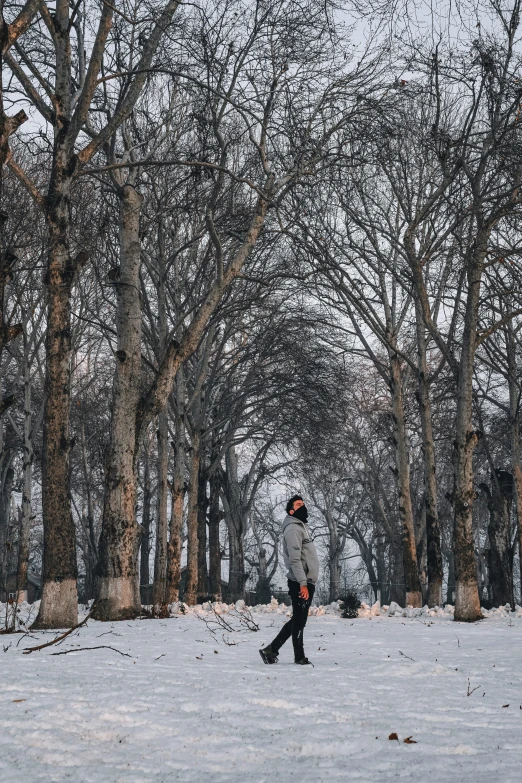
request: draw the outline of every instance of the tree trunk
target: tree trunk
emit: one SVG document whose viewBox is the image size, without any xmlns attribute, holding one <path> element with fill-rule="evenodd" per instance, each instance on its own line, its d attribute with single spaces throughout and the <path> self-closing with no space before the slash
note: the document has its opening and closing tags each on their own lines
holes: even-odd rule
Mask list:
<svg viewBox="0 0 522 783">
<path fill-rule="evenodd" d="M 200 466 L 198 481 L 198 582 L 197 597 L 198 603 L 203 603 L 207 598 L 209 593 L 208 586 L 207 545 L 207 510 L 208 506 L 207 487 L 207 481 L 204 467 Z"/>
<path fill-rule="evenodd" d="M 156 545 L 154 567 L 153 606 L 158 607 L 166 603 L 167 599 L 167 581 L 168 511 L 167 507 L 168 499 L 168 461 L 169 455 L 168 432 L 168 401 L 158 416 L 158 470 Z M 157 286 L 158 304 L 158 344 L 157 349 L 158 367 L 164 359 L 167 343 L 168 328 L 167 317 L 166 284 L 166 259 L 163 224 L 160 219 L 158 230 L 158 250 L 157 254 L 158 276 Z"/>
<path fill-rule="evenodd" d="M 252 526 L 252 531 L 256 542 L 258 553 L 258 578 L 255 593 L 255 604 L 265 604 L 270 602 L 271 598 L 271 591 L 270 584 L 271 578 L 268 574 L 268 565 L 267 554 L 263 542 L 262 537 L 259 533 L 257 526 L 254 519 Z"/>
<path fill-rule="evenodd" d="M 384 606 L 389 604 L 389 585 L 387 584 L 385 558 L 385 543 L 383 535 L 377 532 L 375 535 L 376 569 L 377 583 L 377 589 L 381 597 L 381 602 Z"/>
<path fill-rule="evenodd" d="M 7 590 L 7 584 L 6 582 L 10 568 L 10 553 L 12 548 L 11 533 L 9 527 L 11 500 L 14 478 L 14 471 L 11 465 L 11 459 L 3 469 L 0 475 L 0 588 Z"/>
<path fill-rule="evenodd" d="M 392 598 L 392 587 L 391 582 L 393 581 L 396 561 L 395 552 L 398 552 L 402 560 L 402 545 L 400 531 L 395 531 L 386 514 L 379 494 L 380 490 L 377 481 L 372 480 L 370 486 L 371 487 L 369 497 L 375 522 L 375 527 L 377 575 L 377 589 L 381 589 L 381 604 L 389 604 L 393 599 L 402 606 L 405 600 L 402 595 L 400 599 Z M 403 581 L 402 566 L 400 567 L 401 574 L 398 581 Z M 386 547 L 388 543 L 388 562 L 386 562 Z"/>
<path fill-rule="evenodd" d="M 47 220 L 50 236 L 50 248 L 46 279 L 48 304 L 46 343 L 46 370 L 42 465 L 42 503 L 44 538 L 43 565 L 43 588 L 40 608 L 33 629 L 71 627 L 78 622 L 76 539 L 70 496 L 70 452 L 71 444 L 69 433 L 71 340 L 71 289 L 75 266 L 70 256 L 69 238 L 70 224 L 70 203 L 72 180 L 67 169 L 71 167 L 69 153 L 60 145 L 62 131 L 58 128 L 56 135 L 52 177 L 47 202 Z M 62 94 L 69 94 L 66 88 Z"/>
<path fill-rule="evenodd" d="M 338 600 L 340 596 L 340 580 L 341 576 L 340 557 L 341 553 L 338 546 L 337 532 L 330 531 L 329 565 L 329 598 L 330 602 Z"/>
<path fill-rule="evenodd" d="M 94 506 L 92 498 L 92 488 L 91 471 L 89 470 L 87 449 L 85 437 L 85 430 L 84 423 L 82 420 L 80 430 L 82 461 L 82 465 L 84 477 L 85 493 L 87 501 L 86 506 L 82 509 L 83 547 L 83 556 L 85 567 L 85 583 L 84 588 L 85 600 L 88 601 L 96 596 L 96 570 L 98 558 L 98 544 L 95 530 L 94 519 Z"/>
<path fill-rule="evenodd" d="M 511 319 L 506 326 L 506 346 L 508 366 L 508 382 L 509 396 L 511 447 L 511 462 L 514 486 L 514 492 L 516 515 L 516 524 L 519 554 L 521 602 L 522 604 L 522 476 L 519 408 L 519 390 L 517 382 L 517 369 L 516 342 Z"/>
<path fill-rule="evenodd" d="M 390 602 L 395 602 L 401 606 L 407 603 L 406 599 L 404 581 L 404 559 L 401 546 L 392 543 L 390 549 L 390 574 L 389 578 L 390 588 Z"/>
<path fill-rule="evenodd" d="M 443 571 L 441 549 L 441 538 L 437 502 L 437 487 L 435 453 L 433 434 L 426 353 L 426 336 L 421 304 L 416 296 L 415 306 L 418 356 L 418 397 L 421 426 L 424 463 L 426 528 L 427 550 L 428 590 L 427 601 L 429 607 L 442 606 L 442 591 Z"/>
<path fill-rule="evenodd" d="M 168 433 L 168 415 L 166 410 L 158 415 L 158 430 L 157 434 L 158 444 L 158 461 L 157 516 L 156 543 L 154 570 L 153 605 L 158 607 L 166 603 L 167 550 L 168 512 L 167 506 L 168 492 L 168 458 L 169 454 Z"/>
<path fill-rule="evenodd" d="M 490 545 L 488 559 L 489 580 L 492 591 L 492 603 L 496 607 L 508 604 L 514 608 L 510 526 L 512 489 L 513 485 L 511 475 L 505 471 L 496 471 L 491 478 L 492 487 L 490 491 L 486 484 L 479 485 L 486 493 L 488 500 L 489 519 L 488 534 Z M 508 477 L 507 483 L 500 481 L 504 475 Z"/>
<path fill-rule="evenodd" d="M 453 548 L 454 542 L 454 530 L 453 532 L 454 519 L 450 516 L 448 520 L 449 529 L 448 532 L 449 543 L 450 545 L 446 555 L 448 562 L 448 577 L 447 588 L 446 603 L 453 605 L 455 605 L 456 591 L 455 561 Z"/>
<path fill-rule="evenodd" d="M 418 570 L 413 513 L 410 488 L 410 476 L 409 453 L 407 442 L 400 358 L 393 352 L 390 356 L 390 384 L 392 400 L 397 475 L 399 498 L 399 513 L 402 529 L 404 572 L 406 591 L 406 604 L 415 607 L 422 607 L 422 594 Z"/>
<path fill-rule="evenodd" d="M 353 536 L 359 547 L 361 556 L 366 567 L 370 584 L 374 593 L 375 599 L 377 599 L 378 579 L 373 564 L 373 557 L 371 549 L 368 545 L 362 533 L 355 523 L 352 528 L 353 532 Z"/>
<path fill-rule="evenodd" d="M 89 537 L 89 514 L 85 503 L 82 503 L 81 516 L 81 521 L 82 533 L 80 542 L 84 566 L 85 574 L 83 585 L 83 590 L 79 592 L 79 602 L 85 603 L 96 597 L 96 569 L 97 561 L 91 549 Z"/>
<path fill-rule="evenodd" d="M 175 393 L 176 399 L 174 423 L 175 427 L 174 471 L 172 488 L 171 503 L 170 537 L 168 545 L 167 558 L 167 603 L 173 603 L 179 601 L 179 591 L 181 575 L 181 564 L 183 513 L 185 490 L 185 427 L 183 421 L 183 415 L 185 403 L 185 388 L 184 371 L 182 367 L 178 372 L 175 381 Z"/>
<path fill-rule="evenodd" d="M 220 529 L 220 521 L 221 517 L 219 505 L 220 481 L 219 471 L 215 471 L 210 478 L 210 488 L 209 511 L 208 523 L 209 529 L 209 592 L 213 601 L 222 601 L 221 580 L 221 553 L 219 533 Z"/>
<path fill-rule="evenodd" d="M 268 573 L 267 553 L 263 546 L 260 546 L 258 550 L 259 565 L 258 568 L 258 579 L 256 587 L 255 599 L 255 603 L 264 604 L 270 603 L 271 597 L 271 580 Z"/>
<path fill-rule="evenodd" d="M 229 601 L 245 600 L 245 583 L 246 582 L 244 552 L 244 525 L 241 504 L 241 494 L 238 477 L 237 457 L 234 446 L 230 446 L 226 453 L 226 490 L 223 497 L 224 501 L 225 515 L 228 530 L 229 544 Z"/>
<path fill-rule="evenodd" d="M 414 515 L 415 539 L 416 543 L 417 565 L 422 596 L 423 605 L 426 603 L 428 587 L 427 580 L 427 542 L 426 519 L 426 511 L 425 500 L 423 499 L 421 506 Z"/>
<path fill-rule="evenodd" d="M 456 586 L 455 620 L 472 622 L 482 618 L 481 612 L 473 545 L 472 512 L 475 495 L 473 484 L 473 453 L 479 438 L 472 425 L 472 391 L 478 312 L 481 278 L 481 268 L 473 264 L 468 273 L 468 290 L 458 378 L 454 467 L 455 492 L 454 507 L 454 547 Z"/>
<path fill-rule="evenodd" d="M 139 228 L 142 198 L 131 185 L 126 184 L 120 190 L 120 270 L 115 284 L 117 295 L 117 314 L 116 321 L 118 341 L 114 379 L 111 427 L 103 518 L 99 549 L 99 571 L 98 596 L 95 618 L 103 620 L 117 620 L 137 617 L 141 609 L 137 563 L 139 544 L 139 530 L 136 520 L 136 467 L 137 451 L 136 414 L 140 397 L 141 361 L 140 251 Z"/>
<path fill-rule="evenodd" d="M 148 444 L 146 444 L 144 456 L 143 493 L 143 505 L 141 529 L 140 560 L 140 586 L 148 586 L 150 582 L 150 552 L 151 546 L 150 542 L 151 524 L 151 498 L 152 500 L 150 473 L 150 466 Z"/>
<path fill-rule="evenodd" d="M 340 595 L 340 583 L 341 573 L 340 560 L 341 550 L 339 542 L 338 529 L 336 522 L 333 515 L 333 506 L 329 500 L 325 497 L 325 503 L 326 507 L 323 511 L 327 524 L 329 536 L 328 543 L 329 586 L 329 600 L 332 602 L 339 599 Z"/>
<path fill-rule="evenodd" d="M 189 480 L 187 526 L 187 572 L 184 595 L 184 602 L 190 605 L 195 605 L 197 601 L 198 573 L 198 481 L 200 462 L 200 434 L 197 430 L 193 432 Z"/>
<path fill-rule="evenodd" d="M 22 471 L 23 482 L 22 493 L 22 510 L 19 534 L 18 555 L 18 603 L 27 601 L 28 574 L 30 534 L 32 515 L 32 472 L 34 457 L 32 433 L 31 398 L 31 381 L 28 342 L 25 338 L 24 343 L 24 441 Z"/>
<path fill-rule="evenodd" d="M 5 590 L 5 582 L 7 574 L 6 558 L 7 526 L 5 517 L 3 513 L 3 498 L 4 492 L 3 490 L 5 478 L 5 468 L 4 464 L 9 456 L 7 451 L 4 447 L 4 428 L 2 419 L 0 416 L 0 591 Z M 0 390 L 2 382 L 2 364 L 0 360 Z"/>
<path fill-rule="evenodd" d="M 245 591 L 244 554 L 243 537 L 240 531 L 238 531 L 233 519 L 229 517 L 228 533 L 229 531 L 229 579 L 228 598 L 230 602 L 234 602 L 238 600 L 244 600 L 245 596 Z"/>
</svg>

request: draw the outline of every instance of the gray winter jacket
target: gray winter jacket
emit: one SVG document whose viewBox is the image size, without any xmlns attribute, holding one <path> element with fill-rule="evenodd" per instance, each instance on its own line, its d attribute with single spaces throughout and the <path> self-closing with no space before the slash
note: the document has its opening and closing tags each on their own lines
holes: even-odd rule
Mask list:
<svg viewBox="0 0 522 783">
<path fill-rule="evenodd" d="M 283 552 L 285 565 L 288 570 L 287 578 L 299 582 L 300 586 L 306 586 L 308 582 L 317 583 L 319 571 L 319 564 L 317 552 L 309 531 L 305 523 L 292 516 L 287 515 L 283 523 Z"/>
</svg>

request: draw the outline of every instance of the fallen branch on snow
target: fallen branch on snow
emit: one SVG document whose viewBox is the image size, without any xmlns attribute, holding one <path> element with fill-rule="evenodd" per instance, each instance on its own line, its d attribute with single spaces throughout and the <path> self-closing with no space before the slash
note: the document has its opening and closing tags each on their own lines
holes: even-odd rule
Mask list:
<svg viewBox="0 0 522 783">
<path fill-rule="evenodd" d="M 109 649 L 114 651 L 118 653 L 123 656 L 131 658 L 132 656 L 117 649 L 113 647 L 105 645 L 96 646 L 92 647 L 71 649 L 68 650 L 51 653 L 51 655 L 64 655 L 70 653 L 82 651 L 101 649 Z"/>
<path fill-rule="evenodd" d="M 91 610 L 84 620 L 77 624 L 67 631 L 51 640 L 52 641 L 33 647 L 23 649 L 23 654 L 29 654 L 35 651 L 39 651 L 40 650 L 58 643 L 64 639 L 78 629 L 85 625 L 90 618 L 95 608 L 95 604 L 93 604 Z"/>
</svg>

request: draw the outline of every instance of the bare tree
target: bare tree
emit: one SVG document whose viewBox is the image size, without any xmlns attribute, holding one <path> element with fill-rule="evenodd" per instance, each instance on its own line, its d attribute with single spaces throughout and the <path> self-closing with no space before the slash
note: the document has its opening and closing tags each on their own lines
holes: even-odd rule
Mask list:
<svg viewBox="0 0 522 783">
<path fill-rule="evenodd" d="M 95 130 L 89 116 L 99 85 L 98 78 L 113 22 L 113 5 L 104 4 L 92 42 L 88 65 L 85 56 L 87 45 L 80 20 L 95 10 L 94 6 L 76 5 L 72 12 L 68 0 L 58 0 L 53 15 L 45 2 L 38 5 L 41 22 L 33 31 L 48 43 L 40 62 L 35 61 L 19 46 L 15 56 L 7 56 L 7 63 L 23 92 L 42 118 L 51 124 L 54 134 L 47 192 L 45 197 L 23 168 L 11 158 L 9 165 L 45 213 L 50 239 L 48 268 L 46 279 L 48 290 L 46 401 L 44 420 L 43 493 L 44 534 L 44 586 L 39 614 L 35 622 L 35 627 L 59 627 L 75 625 L 77 618 L 77 604 L 75 534 L 69 490 L 69 465 L 71 442 L 69 431 L 71 328 L 71 292 L 77 270 L 85 261 L 84 253 L 71 250 L 71 221 L 70 206 L 73 187 L 84 167 L 129 115 L 143 88 L 148 70 L 165 29 L 178 6 L 178 0 L 171 0 L 162 7 L 135 63 L 125 95 L 108 121 Z"/>
</svg>

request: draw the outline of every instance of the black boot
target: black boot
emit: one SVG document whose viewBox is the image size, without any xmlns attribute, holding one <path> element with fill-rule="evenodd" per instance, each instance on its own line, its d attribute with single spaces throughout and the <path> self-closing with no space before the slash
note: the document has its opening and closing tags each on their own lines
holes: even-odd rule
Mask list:
<svg viewBox="0 0 522 783">
<path fill-rule="evenodd" d="M 273 651 L 271 645 L 266 646 L 268 647 L 258 650 L 265 664 L 273 664 L 277 663 L 278 659 L 278 653 Z"/>
<path fill-rule="evenodd" d="M 296 664 L 301 665 L 313 665 L 306 656 L 301 659 L 295 661 Z"/>
</svg>

